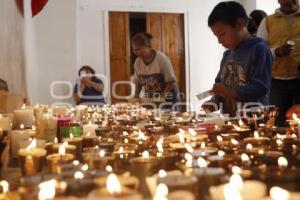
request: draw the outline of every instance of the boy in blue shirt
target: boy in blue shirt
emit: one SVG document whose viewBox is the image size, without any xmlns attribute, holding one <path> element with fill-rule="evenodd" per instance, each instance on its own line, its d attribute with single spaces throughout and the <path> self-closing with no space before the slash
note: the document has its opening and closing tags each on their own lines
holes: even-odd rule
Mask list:
<svg viewBox="0 0 300 200">
<path fill-rule="evenodd" d="M 202 106 L 205 110 L 210 112 L 220 108 L 220 104 L 222 104 L 223 108 L 222 112 L 235 116 L 237 109 L 237 103 L 260 103 L 264 105 L 269 104 L 269 93 L 271 82 L 271 77 L 272 55 L 270 50 L 266 42 L 260 38 L 252 37 L 247 30 L 247 26 L 248 18 L 245 9 L 237 2 L 230 1 L 228 2 L 221 2 L 212 11 L 208 19 L 208 24 L 212 31 L 219 41 L 227 50 L 224 52 L 219 71 L 215 80 L 215 83 L 211 91 L 215 96 L 209 101 L 204 103 Z"/>
</svg>

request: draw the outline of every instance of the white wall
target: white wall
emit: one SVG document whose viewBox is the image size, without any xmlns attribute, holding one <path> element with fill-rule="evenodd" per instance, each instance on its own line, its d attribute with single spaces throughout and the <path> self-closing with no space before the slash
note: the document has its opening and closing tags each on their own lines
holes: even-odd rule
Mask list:
<svg viewBox="0 0 300 200">
<path fill-rule="evenodd" d="M 1 26 L 0 33 L 0 78 L 1 78 L 7 81 L 8 87 L 11 94 L 20 95 L 25 96 L 25 73 L 24 69 L 23 38 L 23 18 L 19 12 L 15 3 L 15 1 L 9 0 L 0 0 L 0 22 Z"/>
<path fill-rule="evenodd" d="M 38 70 L 37 75 L 32 81 L 36 84 L 38 84 L 37 90 L 33 92 L 33 96 L 37 97 L 36 103 L 45 103 L 50 104 L 59 101 L 73 102 L 71 99 L 59 100 L 51 97 L 50 92 L 50 85 L 55 81 L 65 81 L 74 83 L 77 74 L 76 65 L 76 4 L 76 0 L 49 0 L 41 13 L 34 17 L 34 22 L 36 31 L 37 55 Z M 64 84 L 60 84 L 55 86 L 55 95 L 64 95 L 68 94 L 68 87 Z"/>
<path fill-rule="evenodd" d="M 278 0 L 257 0 L 257 9 L 259 9 L 263 10 L 269 15 L 274 13 L 275 9 L 279 8 Z"/>
<path fill-rule="evenodd" d="M 37 44 L 39 70 L 35 80 L 31 80 L 38 84 L 38 89 L 34 93 L 39 97 L 36 103 L 46 103 L 50 104 L 59 101 L 50 95 L 50 84 L 54 81 L 68 81 L 74 83 L 77 76 L 77 70 L 82 65 L 88 64 L 94 67 L 98 73 L 109 75 L 108 26 L 108 20 L 107 13 L 111 10 L 133 11 L 172 12 L 181 12 L 185 13 L 186 19 L 186 29 L 187 33 L 186 38 L 186 48 L 188 55 L 187 63 L 188 67 L 187 76 L 188 87 L 191 103 L 199 103 L 194 95 L 211 88 L 218 70 L 221 57 L 224 50 L 213 35 L 207 25 L 207 19 L 209 14 L 215 5 L 222 0 L 163 0 L 85 0 L 50 0 L 47 4 L 43 11 L 34 19 L 37 33 Z M 66 85 L 56 86 L 56 94 L 65 95 L 68 91 Z M 254 4 L 244 1 L 243 4 L 247 5 L 247 10 L 252 9 Z M 71 98 L 63 101 L 72 102 Z"/>
<path fill-rule="evenodd" d="M 257 1 L 259 0 L 240 0 L 240 2 L 244 7 L 248 15 L 254 10 L 255 10 L 257 6 Z M 262 0 L 264 1 L 266 0 Z"/>
<path fill-rule="evenodd" d="M 177 0 L 154 0 L 150 1 L 146 0 L 112 0 L 108 1 L 102 0 L 80 0 L 78 16 L 78 65 L 89 64 L 95 67 L 99 73 L 109 74 L 108 47 L 108 33 L 107 14 L 109 10 L 131 11 L 171 12 L 182 12 L 186 14 L 186 27 L 187 33 L 186 50 L 188 50 L 188 59 L 189 71 L 187 71 L 187 81 L 189 86 L 188 90 L 193 104 L 199 102 L 195 97 L 196 94 L 211 88 L 218 70 L 221 57 L 224 50 L 217 42 L 207 25 L 207 19 L 209 14 L 215 5 L 221 1 L 217 0 L 189 0 L 185 1 Z"/>
</svg>

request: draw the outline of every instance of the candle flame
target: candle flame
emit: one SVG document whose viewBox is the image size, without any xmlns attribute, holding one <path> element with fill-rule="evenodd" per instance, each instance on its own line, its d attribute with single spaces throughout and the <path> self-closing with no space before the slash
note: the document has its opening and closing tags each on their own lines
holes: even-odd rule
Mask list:
<svg viewBox="0 0 300 200">
<path fill-rule="evenodd" d="M 25 102 L 22 106 L 22 109 L 25 109 L 26 107 Z"/>
<path fill-rule="evenodd" d="M 234 186 L 230 184 L 226 184 L 224 187 L 223 192 L 225 199 L 226 200 L 243 200 L 243 199 L 238 189 L 234 187 Z"/>
<path fill-rule="evenodd" d="M 219 126 L 217 125 L 215 125 L 215 130 L 219 130 Z"/>
<path fill-rule="evenodd" d="M 257 139 L 260 137 L 258 132 L 256 131 L 254 131 L 254 137 Z"/>
<path fill-rule="evenodd" d="M 63 144 L 59 146 L 59 150 L 58 151 L 60 155 L 65 155 L 66 151 L 66 146 Z"/>
<path fill-rule="evenodd" d="M 241 156 L 241 160 L 244 162 L 249 162 L 250 160 L 249 156 L 247 154 L 243 153 Z"/>
<path fill-rule="evenodd" d="M 83 171 L 87 171 L 88 169 L 88 165 L 86 164 L 82 166 L 81 169 Z"/>
<path fill-rule="evenodd" d="M 224 157 L 225 153 L 225 152 L 220 150 L 219 152 L 218 150 L 218 156 L 220 157 Z"/>
<path fill-rule="evenodd" d="M 167 199 L 168 193 L 169 193 L 168 188 L 165 184 L 161 183 L 156 187 L 154 198 L 153 196 L 153 200 L 167 200 L 168 198 Z"/>
<path fill-rule="evenodd" d="M 208 163 L 204 158 L 200 157 L 197 159 L 197 163 L 200 168 L 206 168 L 208 165 Z"/>
<path fill-rule="evenodd" d="M 239 126 L 244 126 L 244 124 L 242 120 L 240 118 L 238 122 L 239 124 Z"/>
<path fill-rule="evenodd" d="M 265 153 L 264 149 L 260 149 L 258 152 L 258 154 L 259 154 L 261 155 Z"/>
<path fill-rule="evenodd" d="M 197 132 L 193 129 L 189 128 L 188 131 L 194 138 L 197 134 Z"/>
<path fill-rule="evenodd" d="M 144 134 L 144 133 L 139 130 L 138 135 L 138 139 L 141 140 L 146 140 L 146 138 Z"/>
<path fill-rule="evenodd" d="M 55 188 L 56 184 L 56 180 L 52 179 L 51 180 L 40 183 L 39 186 L 40 192 L 39 190 L 38 199 L 40 200 L 44 200 L 53 199 L 55 196 L 56 190 Z"/>
<path fill-rule="evenodd" d="M 279 157 L 277 161 L 279 167 L 282 168 L 286 168 L 288 166 L 288 162 L 286 158 L 284 157 Z"/>
<path fill-rule="evenodd" d="M 9 183 L 7 181 L 3 180 L 0 182 L 0 186 L 2 187 L 2 193 L 5 193 L 9 191 Z"/>
<path fill-rule="evenodd" d="M 104 157 L 106 153 L 105 150 L 100 150 L 99 155 L 102 159 Z"/>
<path fill-rule="evenodd" d="M 276 143 L 278 146 L 282 146 L 283 145 L 283 141 L 279 139 L 278 140 L 277 138 Z"/>
<path fill-rule="evenodd" d="M 242 190 L 243 188 L 243 181 L 240 175 L 238 174 L 234 174 L 230 177 L 229 184 L 233 186 L 239 190 Z"/>
<path fill-rule="evenodd" d="M 234 145 L 238 145 L 240 143 L 235 139 L 231 139 L 231 143 Z"/>
<path fill-rule="evenodd" d="M 25 128 L 24 124 L 21 124 L 20 127 L 21 130 Z"/>
<path fill-rule="evenodd" d="M 185 143 L 185 141 L 184 132 L 183 134 L 180 130 L 180 132 L 176 134 L 178 136 L 180 143 Z"/>
<path fill-rule="evenodd" d="M 124 151 L 124 147 L 121 146 L 118 151 L 119 153 L 123 153 Z"/>
<path fill-rule="evenodd" d="M 106 171 L 108 172 L 112 172 L 113 170 L 111 166 L 109 165 L 106 166 Z"/>
<path fill-rule="evenodd" d="M 28 145 L 26 149 L 30 151 L 32 151 L 35 147 L 36 149 L 37 143 L 37 142 L 35 138 L 34 138 L 29 145 Z"/>
<path fill-rule="evenodd" d="M 74 177 L 75 179 L 80 180 L 84 178 L 84 174 L 80 171 L 76 171 L 78 172 L 75 172 Z"/>
<path fill-rule="evenodd" d="M 73 165 L 77 166 L 78 165 L 81 163 L 77 160 L 74 160 L 73 163 Z"/>
<path fill-rule="evenodd" d="M 128 132 L 124 131 L 123 132 L 123 136 L 128 136 L 129 135 Z"/>
<path fill-rule="evenodd" d="M 270 195 L 272 199 L 273 200 L 286 200 L 290 199 L 290 193 L 286 190 L 283 189 L 279 187 L 274 186 L 276 187 L 272 187 L 270 190 Z"/>
<path fill-rule="evenodd" d="M 217 136 L 217 140 L 218 142 L 222 142 L 223 141 L 223 137 L 221 136 Z"/>
<path fill-rule="evenodd" d="M 161 171 L 160 169 L 158 174 L 160 178 L 166 177 L 167 176 L 167 172 L 166 171 L 161 169 Z"/>
<path fill-rule="evenodd" d="M 189 153 L 185 153 L 185 157 L 184 155 L 186 161 L 185 165 L 187 166 L 185 167 L 192 167 L 193 161 L 193 156 L 190 154 Z"/>
<path fill-rule="evenodd" d="M 193 153 L 194 150 L 190 144 L 185 143 L 184 145 L 186 150 L 190 153 Z"/>
<path fill-rule="evenodd" d="M 201 147 L 202 149 L 206 147 L 205 142 L 201 142 Z"/>
<path fill-rule="evenodd" d="M 108 192 L 113 195 L 115 194 L 119 194 L 121 191 L 121 185 L 119 181 L 117 176 L 115 174 L 111 173 L 108 177 L 107 179 L 106 186 Z"/>
<path fill-rule="evenodd" d="M 127 138 L 125 138 L 124 141 L 125 144 L 129 144 L 127 143 L 129 142 Z"/>
<path fill-rule="evenodd" d="M 32 130 L 35 131 L 36 130 L 36 126 L 34 125 L 32 125 Z"/>
<path fill-rule="evenodd" d="M 156 142 L 156 146 L 159 152 L 162 153 L 164 151 L 163 148 L 164 138 L 162 137 Z"/>
<path fill-rule="evenodd" d="M 252 150 L 253 148 L 252 143 L 251 145 L 250 143 L 246 145 L 246 149 L 248 150 Z"/>
<path fill-rule="evenodd" d="M 149 152 L 148 151 L 144 151 L 142 154 L 142 157 L 145 159 L 149 159 Z"/>
<path fill-rule="evenodd" d="M 54 139 L 54 143 L 57 144 L 58 142 L 58 140 L 56 136 Z"/>
<path fill-rule="evenodd" d="M 240 167 L 236 166 L 233 166 L 232 169 L 231 169 L 233 174 L 241 174 L 242 171 Z"/>
<path fill-rule="evenodd" d="M 74 138 L 74 137 L 73 133 L 70 133 L 70 138 Z"/>
</svg>

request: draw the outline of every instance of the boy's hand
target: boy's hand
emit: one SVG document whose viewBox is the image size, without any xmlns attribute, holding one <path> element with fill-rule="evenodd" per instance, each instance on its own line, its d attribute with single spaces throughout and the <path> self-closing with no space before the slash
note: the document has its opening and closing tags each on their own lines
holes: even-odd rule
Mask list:
<svg viewBox="0 0 300 200">
<path fill-rule="evenodd" d="M 275 51 L 275 55 L 279 57 L 286 56 L 290 54 L 294 47 L 295 46 L 293 46 L 289 44 L 283 44 L 283 45 L 276 48 Z"/>
<path fill-rule="evenodd" d="M 201 107 L 202 107 L 203 110 L 207 113 L 213 112 L 217 110 L 218 110 L 218 106 L 212 101 L 210 100 L 205 102 L 204 102 Z"/>
<path fill-rule="evenodd" d="M 236 91 L 233 89 L 227 87 L 220 83 L 215 83 L 211 91 L 216 95 L 218 95 L 224 98 L 227 97 L 236 97 L 237 95 Z"/>
</svg>

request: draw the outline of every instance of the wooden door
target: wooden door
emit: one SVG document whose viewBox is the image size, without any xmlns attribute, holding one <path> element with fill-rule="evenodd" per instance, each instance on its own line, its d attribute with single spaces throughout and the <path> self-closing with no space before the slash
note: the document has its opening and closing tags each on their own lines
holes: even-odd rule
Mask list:
<svg viewBox="0 0 300 200">
<path fill-rule="evenodd" d="M 109 12 L 109 28 L 110 50 L 110 76 L 111 88 L 111 103 L 117 103 L 115 102 L 126 101 L 123 99 L 119 99 L 114 96 L 113 88 L 113 84 L 117 81 L 126 81 L 130 80 L 130 47 L 129 24 L 129 16 L 128 12 Z M 115 93 L 120 96 L 126 96 L 130 94 L 130 89 L 129 85 L 123 84 L 119 84 L 115 89 Z"/>
<path fill-rule="evenodd" d="M 161 51 L 166 54 L 170 58 L 176 77 L 180 92 L 182 93 L 181 98 L 183 102 L 186 101 L 186 97 L 185 64 L 184 39 L 184 19 L 183 14 L 165 13 L 147 13 L 147 19 L 146 17 L 147 25 L 147 31 L 153 35 L 152 44 L 153 48 Z"/>
</svg>

